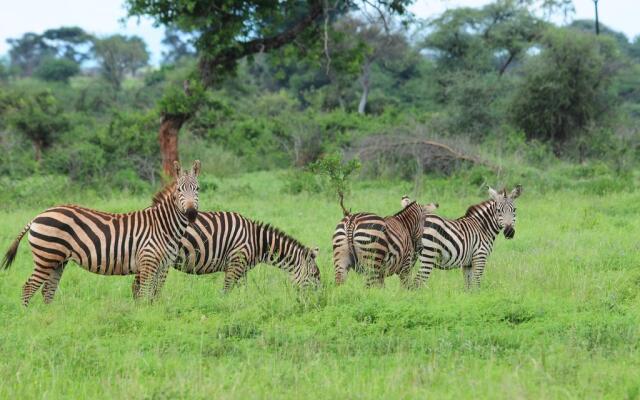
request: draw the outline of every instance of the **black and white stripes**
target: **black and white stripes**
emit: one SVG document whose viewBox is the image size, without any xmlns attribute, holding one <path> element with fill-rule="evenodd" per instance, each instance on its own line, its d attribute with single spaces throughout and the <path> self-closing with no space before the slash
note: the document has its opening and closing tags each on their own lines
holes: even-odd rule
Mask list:
<svg viewBox="0 0 640 400">
<path fill-rule="evenodd" d="M 155 296 L 160 289 L 169 265 L 173 263 L 178 253 L 180 240 L 190 222 L 196 219 L 198 206 L 198 176 L 201 164 L 196 161 L 191 172 L 181 173 L 179 164 L 175 164 L 176 180 L 156 195 L 152 206 L 143 210 L 122 214 L 108 213 L 72 205 L 53 207 L 36 216 L 23 230 L 10 247 L 3 261 L 2 268 L 8 268 L 14 260 L 21 239 L 28 231 L 35 269 L 23 287 L 22 301 L 25 307 L 41 285 L 45 303 L 52 300 L 67 262 L 72 260 L 88 271 L 103 275 L 118 275 L 137 274 L 134 286 L 134 296 L 144 295 Z"/>
<path fill-rule="evenodd" d="M 365 271 L 368 275 L 367 285 L 377 284 L 382 286 L 385 276 L 398 274 L 404 286 L 410 287 L 410 271 L 416 259 L 416 252 L 422 232 L 422 222 L 426 214 L 436 209 L 439 205 L 433 204 L 422 206 L 403 197 L 402 202 L 403 209 L 394 215 L 383 218 L 371 213 L 364 213 L 348 214 L 338 223 L 333 238 L 333 257 L 336 283 L 341 284 L 345 280 L 348 270 Z"/>
<path fill-rule="evenodd" d="M 277 267 L 289 273 L 292 281 L 296 284 L 302 286 L 319 283 L 320 273 L 316 263 L 318 248 L 310 249 L 291 237 L 270 225 L 253 221 L 233 212 L 200 212 L 193 226 L 188 228 L 182 241 L 183 248 L 180 259 L 175 268 L 190 274 L 205 274 L 224 271 L 224 290 L 228 291 L 252 268 L 259 263 L 266 263 Z"/>
<path fill-rule="evenodd" d="M 425 217 L 420 254 L 420 268 L 415 279 L 416 286 L 421 286 L 427 281 L 433 268 L 444 269 L 463 268 L 466 286 L 470 287 L 472 283 L 478 285 L 483 274 L 487 258 L 491 253 L 496 236 L 502 229 L 507 240 L 513 238 L 515 234 L 516 210 L 514 201 L 523 191 L 519 184 L 509 195 L 505 190 L 498 192 L 489 187 L 489 194 L 491 199 L 470 207 L 463 217 L 453 220 L 440 217 L 436 215 L 429 215 Z"/>
</svg>

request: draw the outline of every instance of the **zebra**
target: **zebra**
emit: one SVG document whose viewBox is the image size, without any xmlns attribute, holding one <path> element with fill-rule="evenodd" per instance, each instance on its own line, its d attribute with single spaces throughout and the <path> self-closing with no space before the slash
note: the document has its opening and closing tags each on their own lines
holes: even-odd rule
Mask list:
<svg viewBox="0 0 640 400">
<path fill-rule="evenodd" d="M 479 286 L 484 270 L 487 258 L 490 254 L 495 240 L 501 230 L 506 238 L 511 239 L 515 236 L 516 208 L 513 201 L 522 194 L 522 185 L 517 185 L 508 195 L 504 188 L 499 192 L 489 187 L 488 191 L 490 199 L 481 203 L 470 206 L 463 217 L 453 220 L 440 217 L 436 215 L 429 215 L 425 217 L 421 248 L 419 256 L 420 262 L 420 267 L 415 279 L 415 286 L 419 287 L 425 284 L 429 277 L 433 268 L 444 269 L 450 269 L 462 267 L 466 289 L 471 288 L 472 284 Z"/>
<path fill-rule="evenodd" d="M 33 295 L 41 288 L 45 304 L 52 301 L 62 274 L 70 259 L 88 271 L 103 275 L 136 275 L 133 291 L 135 299 L 143 295 L 155 297 L 160 289 L 159 282 L 163 282 L 169 266 L 175 259 L 178 253 L 180 240 L 189 224 L 196 219 L 198 207 L 198 177 L 200 170 L 200 161 L 195 161 L 191 171 L 182 172 L 178 162 L 174 163 L 175 180 L 154 196 L 152 206 L 145 209 L 124 214 L 109 213 L 72 205 L 57 206 L 44 211 L 27 224 L 11 245 L 2 261 L 2 268 L 7 269 L 13 263 L 21 240 L 27 232 L 35 267 L 33 272 L 24 285 L 22 292 L 22 305 L 27 306 Z"/>
<path fill-rule="evenodd" d="M 317 285 L 320 281 L 320 272 L 316 262 L 319 250 L 317 247 L 311 249 L 271 225 L 251 220 L 235 212 L 199 212 L 194 224 L 188 228 L 181 241 L 182 249 L 174 268 L 186 273 L 199 275 L 220 272 L 225 273 L 223 291 L 228 292 L 252 268 L 259 263 L 266 263 L 281 268 L 289 273 L 293 282 L 300 286 Z"/>
<path fill-rule="evenodd" d="M 341 205 L 343 212 L 343 219 L 338 223 L 333 236 L 333 259 L 335 274 L 335 282 L 339 285 L 345 281 L 348 270 L 353 269 L 359 272 L 368 272 L 367 286 L 378 285 L 383 285 L 385 277 L 397 274 L 403 286 L 407 288 L 411 287 L 410 274 L 411 269 L 417 257 L 416 252 L 422 232 L 422 222 L 425 215 L 434 211 L 439 207 L 437 203 L 422 205 L 410 200 L 405 195 L 401 202 L 403 209 L 393 216 L 381 217 L 372 213 L 363 212 L 352 214 Z"/>
</svg>

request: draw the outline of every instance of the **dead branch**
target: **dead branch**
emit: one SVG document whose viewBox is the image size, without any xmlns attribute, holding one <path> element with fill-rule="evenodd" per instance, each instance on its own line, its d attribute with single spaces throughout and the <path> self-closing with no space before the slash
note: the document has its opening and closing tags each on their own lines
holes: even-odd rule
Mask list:
<svg viewBox="0 0 640 400">
<path fill-rule="evenodd" d="M 461 163 L 467 163 L 486 166 L 492 170 L 497 169 L 488 162 L 445 143 L 422 137 L 389 135 L 379 135 L 365 138 L 351 150 L 350 154 L 364 162 L 374 162 L 378 161 L 395 162 L 404 159 L 414 160 L 422 170 L 433 170 L 448 173 Z"/>
</svg>

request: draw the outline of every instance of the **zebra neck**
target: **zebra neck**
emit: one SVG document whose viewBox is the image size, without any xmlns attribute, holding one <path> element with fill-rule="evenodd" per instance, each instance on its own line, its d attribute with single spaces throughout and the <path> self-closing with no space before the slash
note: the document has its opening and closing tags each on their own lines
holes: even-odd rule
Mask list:
<svg viewBox="0 0 640 400">
<path fill-rule="evenodd" d="M 403 226 L 410 232 L 412 236 L 418 237 L 421 236 L 422 230 L 422 213 L 420 207 L 417 203 L 413 203 L 413 205 L 409 205 L 402 211 L 394 216 L 394 217 L 398 219 Z"/>
<path fill-rule="evenodd" d="M 175 238 L 179 238 L 183 236 L 189 224 L 187 217 L 180 211 L 174 201 L 173 194 L 171 194 L 155 205 L 153 209 L 157 218 L 157 225 L 162 232 L 171 237 Z"/>
<path fill-rule="evenodd" d="M 496 203 L 493 201 L 488 201 L 471 207 L 471 212 L 468 212 L 468 217 L 477 221 L 483 229 L 484 232 L 490 235 L 493 240 L 501 230 L 499 226 L 497 212 Z"/>
<path fill-rule="evenodd" d="M 301 257 L 302 249 L 298 243 L 294 240 L 269 226 L 259 226 L 258 243 L 260 243 L 260 261 L 287 271 L 292 271 L 297 270 L 300 266 L 298 261 Z"/>
</svg>

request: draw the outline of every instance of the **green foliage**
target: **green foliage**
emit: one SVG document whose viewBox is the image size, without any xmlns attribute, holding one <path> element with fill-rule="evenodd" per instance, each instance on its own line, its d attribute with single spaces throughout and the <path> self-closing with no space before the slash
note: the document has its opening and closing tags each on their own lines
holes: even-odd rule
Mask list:
<svg viewBox="0 0 640 400">
<path fill-rule="evenodd" d="M 183 88 L 179 88 L 174 85 L 169 86 L 166 90 L 163 96 L 158 103 L 158 108 L 161 115 L 172 115 L 183 116 L 187 118 L 197 111 L 200 105 L 207 100 L 204 86 L 198 81 L 192 80 L 188 82 L 188 91 Z"/>
<path fill-rule="evenodd" d="M 46 81 L 55 81 L 67 83 L 71 77 L 78 74 L 80 70 L 79 66 L 75 61 L 63 58 L 61 59 L 47 58 L 41 62 L 35 71 L 35 76 Z"/>
<path fill-rule="evenodd" d="M 68 120 L 64 114 L 61 106 L 49 90 L 44 90 L 33 93 L 25 92 L 18 94 L 16 99 L 13 100 L 6 113 L 8 122 L 11 127 L 23 135 L 34 144 L 36 154 L 35 156 L 36 160 L 40 160 L 41 154 L 41 150 L 52 145 L 56 137 L 68 128 Z"/>
<path fill-rule="evenodd" d="M 336 153 L 327 155 L 308 166 L 309 171 L 318 175 L 322 175 L 327 177 L 332 188 L 337 194 L 339 198 L 341 207 L 346 211 L 343 202 L 345 194 L 348 192 L 349 188 L 348 181 L 351 175 L 360 170 L 361 166 L 359 160 L 355 159 L 350 160 L 347 162 L 343 162 L 341 154 Z"/>
<path fill-rule="evenodd" d="M 93 52 L 101 68 L 102 75 L 116 90 L 120 89 L 126 72 L 129 72 L 135 76 L 136 71 L 148 64 L 149 56 L 145 43 L 140 37 L 134 36 L 129 37 L 117 34 L 104 38 L 94 40 Z"/>
<path fill-rule="evenodd" d="M 31 76 L 42 60 L 55 56 L 56 50 L 48 45 L 42 36 L 31 32 L 27 32 L 21 38 L 12 38 L 6 40 L 10 47 L 9 54 L 12 66 L 20 71 L 21 76 Z"/>
<path fill-rule="evenodd" d="M 519 86 L 512 100 L 511 110 L 515 124 L 524 130 L 528 137 L 551 141 L 559 145 L 579 136 L 590 123 L 601 121 L 610 109 L 610 104 L 613 100 L 609 92 L 609 88 L 614 75 L 610 66 L 616 62 L 617 51 L 611 40 L 575 31 L 551 30 L 545 36 L 542 54 L 528 62 L 526 77 Z"/>
</svg>

